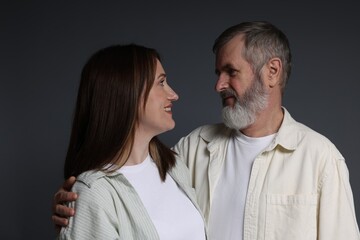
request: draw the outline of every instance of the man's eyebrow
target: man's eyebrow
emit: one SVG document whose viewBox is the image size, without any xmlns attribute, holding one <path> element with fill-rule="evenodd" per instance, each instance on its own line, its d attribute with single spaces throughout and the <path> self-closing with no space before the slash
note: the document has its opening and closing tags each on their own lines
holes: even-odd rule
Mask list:
<svg viewBox="0 0 360 240">
<path fill-rule="evenodd" d="M 229 63 L 225 65 L 221 68 L 226 69 L 234 69 L 235 68 L 231 63 L 230 65 Z"/>
<path fill-rule="evenodd" d="M 221 68 L 216 68 L 215 71 L 216 74 L 220 72 L 220 71 L 232 69 L 236 69 L 235 68 L 232 64 L 228 63 L 229 64 L 226 64 L 220 67 Z"/>
</svg>

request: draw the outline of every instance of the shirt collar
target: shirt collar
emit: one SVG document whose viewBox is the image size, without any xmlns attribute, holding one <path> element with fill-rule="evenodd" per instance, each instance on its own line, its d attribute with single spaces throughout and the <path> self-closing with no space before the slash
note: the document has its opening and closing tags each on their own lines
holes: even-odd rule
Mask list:
<svg viewBox="0 0 360 240">
<path fill-rule="evenodd" d="M 299 123 L 295 121 L 285 107 L 282 107 L 284 114 L 283 120 L 279 129 L 274 139 L 271 144 L 267 147 L 266 151 L 270 151 L 274 149 L 278 145 L 282 147 L 287 150 L 291 151 L 295 150 L 304 135 L 303 131 L 299 131 Z M 224 124 L 219 124 L 219 126 L 215 128 L 211 128 L 204 131 L 199 134 L 203 139 L 209 143 L 208 148 L 211 152 L 219 143 L 228 142 L 230 136 L 233 130 L 228 128 Z"/>
<path fill-rule="evenodd" d="M 287 108 L 282 107 L 284 113 L 284 117 L 281 125 L 273 141 L 269 146 L 267 149 L 268 151 L 273 149 L 278 145 L 284 148 L 284 149 L 292 151 L 296 149 L 304 134 L 302 131 L 299 131 L 299 127 L 298 122 L 295 121 L 290 114 L 286 109 Z"/>
</svg>

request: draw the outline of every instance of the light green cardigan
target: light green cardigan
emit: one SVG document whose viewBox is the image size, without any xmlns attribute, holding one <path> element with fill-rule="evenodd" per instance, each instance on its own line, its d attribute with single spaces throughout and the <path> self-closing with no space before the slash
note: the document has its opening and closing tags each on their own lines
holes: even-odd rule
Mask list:
<svg viewBox="0 0 360 240">
<path fill-rule="evenodd" d="M 68 204 L 70 207 L 75 208 L 76 214 L 69 219 L 69 225 L 61 230 L 58 239 L 62 240 L 67 239 L 85 240 L 98 239 L 106 240 L 104 239 L 145 240 L 159 239 L 158 234 L 140 198 L 134 189 L 128 181 L 122 174 L 117 172 L 109 174 L 99 171 L 88 171 L 77 176 L 77 181 L 74 185 L 72 191 L 78 193 L 79 197 L 76 201 Z M 181 160 L 177 160 L 176 166 L 169 171 L 170 175 L 193 203 L 201 215 L 202 215 L 196 201 L 195 191 L 190 184 L 190 180 L 189 171 Z"/>
</svg>

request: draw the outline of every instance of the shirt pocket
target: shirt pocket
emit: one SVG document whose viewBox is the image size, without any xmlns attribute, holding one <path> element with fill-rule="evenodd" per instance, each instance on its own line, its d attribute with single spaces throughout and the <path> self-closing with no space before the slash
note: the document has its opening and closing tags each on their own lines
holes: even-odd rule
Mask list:
<svg viewBox="0 0 360 240">
<path fill-rule="evenodd" d="M 266 218 L 265 239 L 268 240 L 315 240 L 317 233 L 317 210 L 318 196 L 317 194 L 301 195 L 292 195 L 270 194 L 266 196 Z"/>
</svg>

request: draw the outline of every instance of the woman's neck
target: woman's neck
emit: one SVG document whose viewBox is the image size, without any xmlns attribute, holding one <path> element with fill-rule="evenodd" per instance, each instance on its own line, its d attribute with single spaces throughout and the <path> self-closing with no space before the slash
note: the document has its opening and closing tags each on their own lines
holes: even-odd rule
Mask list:
<svg viewBox="0 0 360 240">
<path fill-rule="evenodd" d="M 145 159 L 149 153 L 149 143 L 152 138 L 148 137 L 150 136 L 145 136 L 138 131 L 136 131 L 134 141 L 133 147 L 128 159 L 124 165 L 134 165 L 142 163 Z"/>
</svg>

